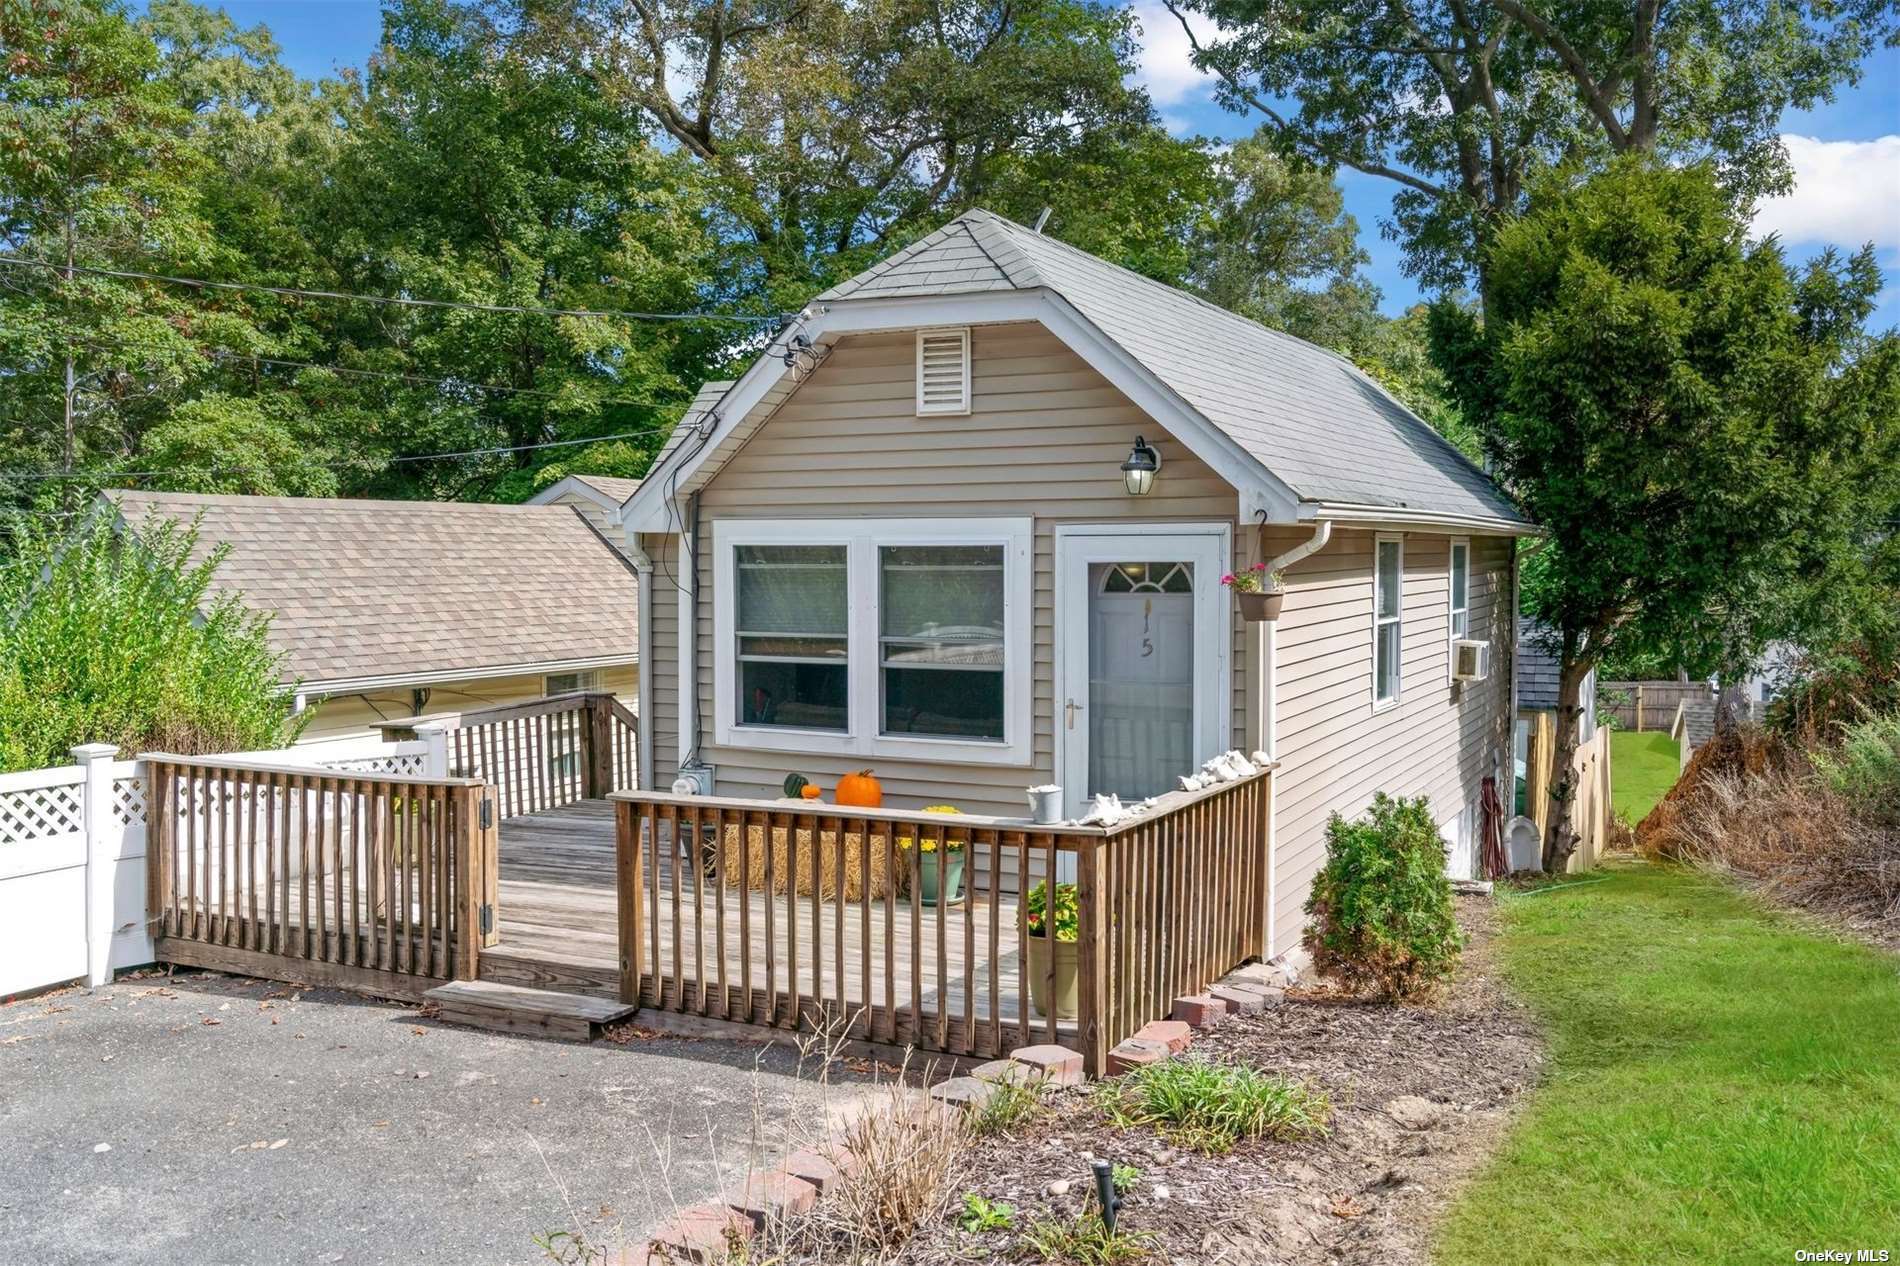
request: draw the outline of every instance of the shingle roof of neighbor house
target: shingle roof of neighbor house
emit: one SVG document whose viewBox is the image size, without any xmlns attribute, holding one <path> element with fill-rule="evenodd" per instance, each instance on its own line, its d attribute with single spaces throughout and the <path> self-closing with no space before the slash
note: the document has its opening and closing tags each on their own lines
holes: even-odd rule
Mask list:
<svg viewBox="0 0 1900 1266">
<path fill-rule="evenodd" d="M 573 477 L 579 482 L 585 484 L 622 505 L 637 491 L 642 481 L 640 479 L 586 474 L 578 474 Z"/>
<path fill-rule="evenodd" d="M 1346 359 L 984 211 L 976 209 L 817 298 L 826 301 L 1044 289 L 1056 293 L 1307 502 L 1392 509 L 1526 523 L 1486 474 Z"/>
<path fill-rule="evenodd" d="M 129 524 L 165 517 L 199 524 L 196 556 L 203 557 L 219 542 L 231 547 L 213 582 L 219 592 L 237 592 L 246 606 L 271 615 L 271 645 L 287 653 L 287 674 L 316 689 L 328 683 L 401 680 L 427 674 L 487 675 L 480 671 L 576 662 L 629 662 L 636 655 L 637 578 L 621 557 L 572 507 L 179 494 L 121 490 L 106 493 Z"/>
<path fill-rule="evenodd" d="M 1553 711 L 1557 708 L 1560 683 L 1560 659 L 1546 645 L 1547 630 L 1531 617 L 1520 616 L 1518 622 L 1518 706 L 1520 710 Z"/>
</svg>

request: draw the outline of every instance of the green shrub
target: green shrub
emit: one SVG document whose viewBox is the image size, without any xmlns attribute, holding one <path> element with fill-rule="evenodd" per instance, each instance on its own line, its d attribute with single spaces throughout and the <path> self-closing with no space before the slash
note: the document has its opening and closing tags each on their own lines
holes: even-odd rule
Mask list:
<svg viewBox="0 0 1900 1266">
<path fill-rule="evenodd" d="M 1872 818 L 1900 822 L 1900 713 L 1863 719 L 1843 727 L 1839 743 L 1831 748 L 1817 746 L 1810 751 L 1811 759 L 1826 784 Z"/>
<path fill-rule="evenodd" d="M 1227 1152 L 1240 1140 L 1265 1137 L 1294 1141 L 1325 1134 L 1332 1105 L 1324 1092 L 1300 1081 L 1237 1064 L 1218 1064 L 1196 1056 L 1165 1060 L 1136 1069 L 1118 1081 L 1105 1083 L 1097 1102 L 1117 1128 L 1152 1127 L 1178 1145 L 1216 1154 Z"/>
<path fill-rule="evenodd" d="M 1366 814 L 1350 822 L 1335 813 L 1329 821 L 1327 863 L 1315 879 L 1305 908 L 1309 917 L 1304 940 L 1318 970 L 1357 990 L 1371 990 L 1387 998 L 1403 998 L 1424 992 L 1449 975 L 1463 942 L 1455 922 L 1442 844 L 1425 798 L 1402 800 L 1378 793 Z"/>
<path fill-rule="evenodd" d="M 168 750 L 186 754 L 278 747 L 292 741 L 305 719 L 293 716 L 293 695 L 280 681 L 282 660 L 266 642 L 266 621 L 242 608 L 234 596 L 210 597 L 209 586 L 223 549 L 194 562 L 195 531 L 169 522 L 119 534 L 102 517 L 63 537 L 16 530 L 8 557 L 0 560 L 0 772 L 66 764 L 71 746 L 91 742 L 112 742 L 129 751 Z"/>
</svg>

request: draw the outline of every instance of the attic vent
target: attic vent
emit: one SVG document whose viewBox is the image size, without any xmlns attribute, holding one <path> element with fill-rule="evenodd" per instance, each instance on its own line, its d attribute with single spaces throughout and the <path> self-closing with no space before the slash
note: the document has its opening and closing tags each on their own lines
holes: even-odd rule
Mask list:
<svg viewBox="0 0 1900 1266">
<path fill-rule="evenodd" d="M 919 331 L 917 337 L 917 413 L 921 415 L 942 414 L 966 414 L 970 412 L 970 345 L 968 328 Z"/>
</svg>

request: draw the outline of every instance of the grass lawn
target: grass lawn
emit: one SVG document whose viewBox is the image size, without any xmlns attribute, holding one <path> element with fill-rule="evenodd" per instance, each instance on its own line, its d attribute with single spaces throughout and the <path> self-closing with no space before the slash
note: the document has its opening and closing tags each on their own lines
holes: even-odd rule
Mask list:
<svg viewBox="0 0 1900 1266">
<path fill-rule="evenodd" d="M 1791 1262 L 1802 1247 L 1900 1249 L 1900 958 L 1808 932 L 1718 881 L 1672 868 L 1633 864 L 1535 893 L 1504 897 L 1501 951 L 1506 976 L 1537 1011 L 1551 1041 L 1548 1075 L 1489 1168 L 1464 1192 L 1439 1229 L 1440 1263 Z"/>
<path fill-rule="evenodd" d="M 1641 821 L 1677 780 L 1679 769 L 1679 745 L 1664 732 L 1658 731 L 1618 731 L 1611 733 L 1612 807 L 1627 816 L 1632 825 Z"/>
</svg>

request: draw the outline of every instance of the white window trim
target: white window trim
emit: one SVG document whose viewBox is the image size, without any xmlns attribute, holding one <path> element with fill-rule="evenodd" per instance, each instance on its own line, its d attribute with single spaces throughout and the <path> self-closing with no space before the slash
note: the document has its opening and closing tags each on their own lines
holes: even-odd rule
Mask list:
<svg viewBox="0 0 1900 1266">
<path fill-rule="evenodd" d="M 1449 543 L 1447 558 L 1447 681 L 1453 681 L 1456 664 L 1455 645 L 1461 635 L 1456 631 L 1455 617 L 1462 609 L 1466 617 L 1465 639 L 1470 636 L 1471 547 L 1469 537 L 1452 537 Z M 1465 553 L 1465 592 L 1461 609 L 1455 588 L 1457 571 L 1455 566 L 1456 554 L 1461 550 Z"/>
<path fill-rule="evenodd" d="M 1405 593 L 1404 539 L 1401 534 L 1382 534 L 1375 535 L 1371 578 L 1372 584 L 1370 620 L 1371 633 L 1370 680 L 1371 707 L 1374 712 L 1381 712 L 1399 706 L 1403 695 L 1404 611 Z M 1379 695 L 1378 649 L 1381 620 L 1379 612 L 1379 596 L 1380 582 L 1379 561 L 1382 544 L 1397 544 L 1398 598 L 1398 612 L 1391 620 L 1399 627 L 1398 645 L 1392 696 L 1382 699 Z"/>
<path fill-rule="evenodd" d="M 713 523 L 714 740 L 719 746 L 816 754 L 980 764 L 1027 765 L 1033 760 L 1032 703 L 1033 525 L 1029 518 L 969 518 L 929 520 L 799 520 L 719 519 Z M 1004 740 L 880 734 L 881 696 L 879 655 L 880 597 L 877 548 L 886 545 L 973 545 L 1002 545 L 1004 552 Z M 827 545 L 846 545 L 849 600 L 847 628 L 848 726 L 845 732 L 737 723 L 736 595 L 733 551 L 742 545 Z"/>
<path fill-rule="evenodd" d="M 972 366 L 973 354 L 971 332 L 967 326 L 918 329 L 915 338 L 915 403 L 917 416 L 961 416 L 970 414 L 972 409 Z M 924 348 L 927 339 L 957 336 L 961 342 L 961 385 L 960 400 L 955 406 L 927 406 L 924 396 Z"/>
</svg>

